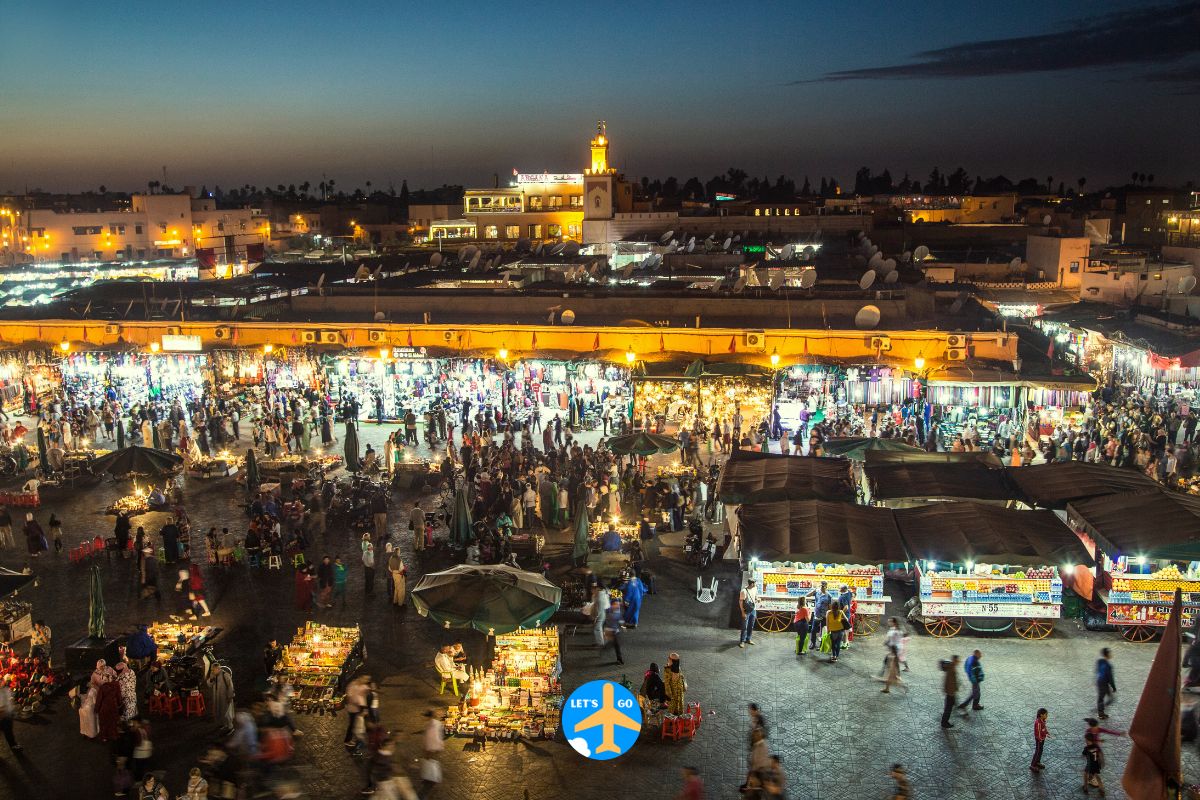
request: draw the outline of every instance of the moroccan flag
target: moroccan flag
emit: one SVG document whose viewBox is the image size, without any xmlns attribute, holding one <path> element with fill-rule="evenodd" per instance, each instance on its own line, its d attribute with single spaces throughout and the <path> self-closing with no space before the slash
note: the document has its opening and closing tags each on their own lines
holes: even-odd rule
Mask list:
<svg viewBox="0 0 1200 800">
<path fill-rule="evenodd" d="M 536 351 L 537 347 L 537 337 L 536 332 L 533 332 L 532 336 L 531 349 Z"/>
<path fill-rule="evenodd" d="M 1133 744 L 1122 780 L 1122 785 L 1132 800 L 1162 800 L 1168 796 L 1168 788 L 1173 784 L 1177 787 L 1182 778 L 1180 717 L 1181 611 L 1181 590 L 1176 588 L 1170 617 L 1159 644 L 1128 733 Z"/>
<path fill-rule="evenodd" d="M 410 329 L 407 334 L 407 347 L 413 347 L 413 341 L 412 332 Z"/>
<path fill-rule="evenodd" d="M 592 348 L 594 352 L 600 348 L 600 338 L 598 332 L 595 336 Z"/>
<path fill-rule="evenodd" d="M 803 352 L 806 357 L 809 353 L 808 340 L 806 336 L 804 339 L 804 347 Z"/>
<path fill-rule="evenodd" d="M 736 336 L 732 336 L 730 342 L 728 350 L 731 354 L 732 353 L 736 352 Z"/>
<path fill-rule="evenodd" d="M 1053 359 L 1055 347 L 1054 346 L 1054 339 L 1051 337 L 1047 352 L 1047 356 L 1049 359 Z"/>
</svg>

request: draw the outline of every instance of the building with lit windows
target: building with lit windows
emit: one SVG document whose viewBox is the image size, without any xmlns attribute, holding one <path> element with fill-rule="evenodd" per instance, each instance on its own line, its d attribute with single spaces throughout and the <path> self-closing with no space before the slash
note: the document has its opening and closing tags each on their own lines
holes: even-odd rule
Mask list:
<svg viewBox="0 0 1200 800">
<path fill-rule="evenodd" d="M 9 262 L 34 261 L 54 261 L 69 263 L 147 260 L 158 258 L 183 258 L 195 256 L 215 264 L 231 264 L 262 259 L 265 244 L 271 237 L 270 223 L 260 212 L 250 208 L 218 209 L 213 198 L 193 198 L 190 194 L 133 194 L 128 208 L 108 211 L 62 211 L 54 209 L 1 209 L 0 216 L 0 260 Z"/>
</svg>

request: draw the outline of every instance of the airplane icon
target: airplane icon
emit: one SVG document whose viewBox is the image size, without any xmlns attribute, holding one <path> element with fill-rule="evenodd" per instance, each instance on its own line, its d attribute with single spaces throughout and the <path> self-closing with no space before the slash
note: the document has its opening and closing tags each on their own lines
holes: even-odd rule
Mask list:
<svg viewBox="0 0 1200 800">
<path fill-rule="evenodd" d="M 597 727 L 602 727 L 602 742 L 596 749 L 595 753 L 622 753 L 621 749 L 617 747 L 614 741 L 614 727 L 621 727 L 637 731 L 641 731 L 641 725 L 634 719 L 615 708 L 614 699 L 614 685 L 610 682 L 606 682 L 603 688 L 602 708 L 575 724 L 575 733 Z"/>
</svg>

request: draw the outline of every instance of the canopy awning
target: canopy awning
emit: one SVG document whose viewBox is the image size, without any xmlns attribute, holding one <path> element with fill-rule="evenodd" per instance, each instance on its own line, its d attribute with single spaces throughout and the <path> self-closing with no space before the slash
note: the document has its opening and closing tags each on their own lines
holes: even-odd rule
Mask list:
<svg viewBox="0 0 1200 800">
<path fill-rule="evenodd" d="M 978 503 L 940 503 L 895 511 L 895 520 L 910 560 L 984 563 L 1039 566 L 1083 563 L 1095 563 L 1080 539 L 1051 511 L 1020 511 Z"/>
<path fill-rule="evenodd" d="M 723 468 L 717 488 L 717 497 L 722 503 L 739 504 L 777 500 L 799 500 L 812 499 L 853 501 L 857 496 L 849 475 L 849 465 L 844 459 L 813 457 L 790 456 L 739 449 L 733 452 Z"/>
<path fill-rule="evenodd" d="M 1115 559 L 1121 556 L 1142 556 L 1185 561 L 1200 560 L 1200 498 L 1154 488 L 1135 492 L 1090 498 L 1068 504 L 1067 513 L 1070 523 L 1094 538 L 1109 557 Z"/>
<path fill-rule="evenodd" d="M 864 461 L 868 452 L 882 451 L 886 452 L 923 453 L 921 449 L 897 439 L 874 437 L 836 437 L 825 440 L 821 445 L 821 449 L 824 454 L 830 456 L 838 456 L 858 461 Z"/>
<path fill-rule="evenodd" d="M 867 464 L 926 463 L 958 463 L 975 462 L 994 468 L 1000 468 L 1004 465 L 995 454 L 989 451 L 953 452 L 934 452 L 903 450 L 869 450 L 864 457 Z"/>
<path fill-rule="evenodd" d="M 815 500 L 752 503 L 739 508 L 741 551 L 744 557 L 771 560 L 809 561 L 825 563 L 882 564 L 906 561 L 907 557 L 891 510 L 847 503 Z"/>
<path fill-rule="evenodd" d="M 1010 479 L 1032 503 L 1045 508 L 1065 509 L 1069 503 L 1094 497 L 1158 488 L 1158 483 L 1138 470 L 1119 468 L 1104 464 L 1094 464 L 1077 461 L 1069 461 L 1010 468 L 1006 471 Z"/>
<path fill-rule="evenodd" d="M 991 468 L 980 462 L 951 462 L 873 463 L 869 460 L 864 467 L 873 500 L 894 500 L 915 498 L 928 499 L 958 499 L 1004 501 L 1020 499 L 1020 493 L 1006 481 L 1004 470 Z"/>
</svg>

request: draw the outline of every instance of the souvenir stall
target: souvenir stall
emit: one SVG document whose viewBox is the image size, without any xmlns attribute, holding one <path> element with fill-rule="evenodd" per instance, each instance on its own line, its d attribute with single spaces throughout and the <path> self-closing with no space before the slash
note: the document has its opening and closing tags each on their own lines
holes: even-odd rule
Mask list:
<svg viewBox="0 0 1200 800">
<path fill-rule="evenodd" d="M 20 591 L 34 583 L 34 576 L 0 570 L 0 642 L 13 643 L 30 635 L 32 631 L 32 604 L 20 598 Z"/>
<path fill-rule="evenodd" d="M 203 479 L 218 477 L 226 477 L 236 475 L 244 464 L 245 456 L 237 456 L 226 450 L 206 456 L 202 455 L 187 460 L 187 474 L 191 477 Z"/>
<path fill-rule="evenodd" d="M 62 387 L 74 401 L 97 405 L 103 402 L 110 387 L 118 401 L 127 406 L 136 403 L 179 400 L 184 403 L 201 398 L 209 376 L 208 356 L 204 354 L 190 354 L 89 352 L 71 354 L 61 360 Z"/>
<path fill-rule="evenodd" d="M 1067 521 L 1084 537 L 1111 578 L 1111 588 L 1103 588 L 1104 581 L 1097 581 L 1099 598 L 1107 604 L 1107 622 L 1119 627 L 1124 637 L 1134 643 L 1152 640 L 1166 624 L 1175 589 L 1183 592 L 1184 628 L 1190 628 L 1200 607 L 1200 547 L 1196 542 L 1196 531 L 1200 529 L 1200 497 L 1154 488 L 1135 491 L 1074 501 L 1067 506 Z"/>
<path fill-rule="evenodd" d="M 286 681 L 296 689 L 291 705 L 295 710 L 310 713 L 332 713 L 344 703 L 344 690 L 349 678 L 366 658 L 359 627 L 335 627 L 308 621 L 284 649 L 273 678 L 278 682 Z"/>
<path fill-rule="evenodd" d="M 10 690 L 15 709 L 27 714 L 36 712 L 41 710 L 45 702 L 64 682 L 64 677 L 50 668 L 50 662 L 43 658 L 19 655 L 10 644 L 0 644 L 0 685 Z"/>
<path fill-rule="evenodd" d="M 682 376 L 644 375 L 633 377 L 633 427 L 655 433 L 664 434 L 685 425 L 689 426 L 697 411 L 698 395 L 698 381 Z"/>
<path fill-rule="evenodd" d="M 193 689 L 200 689 L 209 666 L 202 653 L 222 632 L 222 628 L 184 622 L 172 622 L 156 622 L 148 627 L 147 632 L 157 646 L 157 659 L 164 667 L 177 691 L 185 694 Z"/>
<path fill-rule="evenodd" d="M 639 525 L 637 521 L 623 521 L 615 518 L 612 522 L 613 526 L 621 537 L 623 548 L 627 549 L 633 542 L 639 540 Z M 598 519 L 591 523 L 589 530 L 589 543 L 594 551 L 599 551 L 603 534 L 607 531 L 610 523 L 602 520 Z"/>
<path fill-rule="evenodd" d="M 604 405 L 614 408 L 614 417 L 623 418 L 628 414 L 630 384 L 627 370 L 615 365 L 599 362 L 524 360 L 514 365 L 512 372 L 519 397 L 509 397 L 510 408 L 541 406 L 543 422 L 558 413 L 568 425 L 590 429 L 600 426 Z"/>
<path fill-rule="evenodd" d="M 702 419 L 710 426 L 718 422 L 731 424 L 735 415 L 740 413 L 743 421 L 741 430 L 745 433 L 755 428 L 763 421 L 769 421 L 774 397 L 773 383 L 769 375 L 706 375 L 699 379 L 699 410 Z M 740 366 L 745 365 L 708 365 L 709 367 Z"/>
<path fill-rule="evenodd" d="M 845 586 L 855 595 L 852 609 L 847 610 L 857 634 L 868 635 L 877 630 L 891 598 L 885 594 L 882 566 L 907 560 L 891 511 L 847 503 L 816 500 L 779 500 L 744 505 L 738 510 L 745 577 L 756 579 L 759 595 L 757 622 L 759 629 L 775 632 L 789 629 L 800 598 L 809 598 L 810 610 L 822 583 L 835 598 Z"/>
<path fill-rule="evenodd" d="M 893 512 L 918 585 L 918 601 L 909 612 L 909 619 L 924 626 L 929 634 L 940 639 L 957 635 L 964 627 L 975 631 L 998 632 L 1011 629 L 1023 638 L 1034 640 L 1048 637 L 1062 612 L 1062 572 L 1073 573 L 1076 564 L 1094 563 L 1078 537 L 1051 511 L 1019 511 L 976 503 L 941 503 Z"/>
<path fill-rule="evenodd" d="M 904 371 L 885 366 L 843 366 L 807 364 L 792 366 L 779 373 L 775 403 L 781 425 L 789 435 L 800 427 L 802 417 L 811 423 L 825 419 L 849 419 L 852 424 L 866 428 L 862 413 L 866 406 L 896 408 L 912 403 L 917 391 L 914 381 Z"/>
<path fill-rule="evenodd" d="M 232 389 L 248 386 L 263 386 L 276 389 L 291 389 L 320 388 L 323 376 L 319 361 L 309 348 L 299 347 L 288 347 L 274 350 L 269 354 L 263 353 L 261 348 L 230 350 L 217 350 L 210 354 L 213 370 L 217 380 L 222 386 Z"/>
<path fill-rule="evenodd" d="M 19 409 L 23 406 L 26 390 L 25 381 L 30 379 L 28 375 L 36 374 L 36 370 L 29 368 L 25 358 L 14 354 L 6 354 L 0 361 L 0 407 L 7 411 L 14 411 Z M 42 388 L 46 388 L 50 385 L 47 380 Z"/>
<path fill-rule="evenodd" d="M 464 399 L 472 402 L 472 415 L 487 404 L 498 410 L 504 406 L 501 372 L 490 362 L 478 359 L 436 359 L 427 357 L 423 349 L 393 348 L 380 359 L 378 351 L 368 350 L 325 358 L 325 371 L 329 395 L 337 405 L 350 398 L 358 399 L 361 418 L 376 418 L 376 396 L 383 400 L 385 419 L 399 420 L 409 408 L 419 415 L 440 404 L 457 417 Z"/>
<path fill-rule="evenodd" d="M 507 741 L 555 738 L 558 732 L 563 701 L 558 630 L 552 627 L 520 630 L 495 636 L 493 658 L 490 667 L 469 669 L 469 688 L 459 705 L 449 707 L 445 721 L 446 730 L 456 735 Z"/>
</svg>

